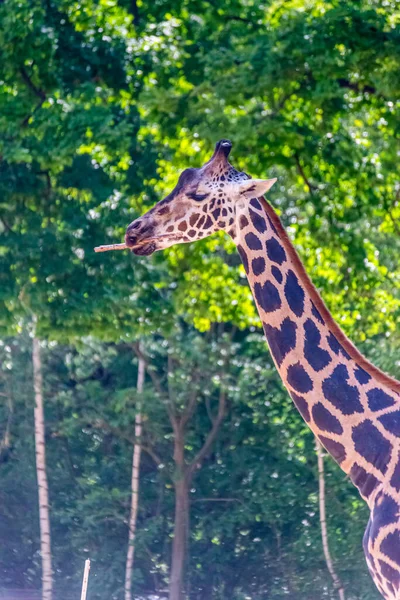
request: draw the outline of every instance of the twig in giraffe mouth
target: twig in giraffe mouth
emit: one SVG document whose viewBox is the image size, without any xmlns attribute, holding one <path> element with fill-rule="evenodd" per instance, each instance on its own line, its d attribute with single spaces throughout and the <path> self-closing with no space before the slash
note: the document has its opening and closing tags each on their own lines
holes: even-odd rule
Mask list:
<svg viewBox="0 0 400 600">
<path fill-rule="evenodd" d="M 121 243 L 119 244 L 103 245 L 93 248 L 96 253 L 109 251 L 114 250 L 123 250 L 128 248 L 128 247 L 125 243 Z"/>
<path fill-rule="evenodd" d="M 124 249 L 134 250 L 148 244 L 149 243 L 158 241 L 164 239 L 174 240 L 179 239 L 179 236 L 172 234 L 164 234 L 166 235 L 161 235 L 157 237 L 152 238 L 148 238 L 139 243 L 134 246 L 129 246 L 125 243 L 106 245 L 102 245 L 94 248 L 94 251 L 97 253 L 118 250 L 126 250 Z"/>
</svg>

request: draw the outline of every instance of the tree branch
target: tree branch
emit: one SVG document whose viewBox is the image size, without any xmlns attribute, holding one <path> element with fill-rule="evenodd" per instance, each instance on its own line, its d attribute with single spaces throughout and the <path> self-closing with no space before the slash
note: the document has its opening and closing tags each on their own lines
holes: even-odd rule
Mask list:
<svg viewBox="0 0 400 600">
<path fill-rule="evenodd" d="M 26 127 L 28 124 L 30 120 L 41 107 L 43 104 L 45 100 L 45 99 L 39 102 L 31 113 L 27 115 L 21 123 L 21 127 Z"/>
<path fill-rule="evenodd" d="M 140 22 L 140 15 L 137 0 L 131 0 L 129 6 L 129 12 L 132 14 L 133 18 L 133 25 L 137 28 Z"/>
<path fill-rule="evenodd" d="M 234 15 L 225 15 L 224 18 L 224 20 L 236 21 L 241 22 L 252 25 L 253 27 L 257 25 L 250 19 Z"/>
<path fill-rule="evenodd" d="M 168 398 L 168 402 L 166 407 L 168 414 L 174 433 L 175 437 L 180 435 L 181 431 L 178 420 L 176 414 L 176 406 L 174 394 L 170 383 L 170 379 L 169 375 L 173 368 L 172 357 L 168 353 L 167 362 L 167 378 Z"/>
<path fill-rule="evenodd" d="M 202 447 L 195 456 L 193 460 L 188 467 L 188 473 L 191 475 L 205 457 L 209 450 L 215 439 L 221 424 L 225 416 L 226 400 L 226 394 L 225 390 L 221 390 L 219 400 L 218 411 L 217 415 Z"/>
<path fill-rule="evenodd" d="M 197 391 L 198 393 L 197 386 L 199 375 L 197 371 L 196 371 L 191 380 L 192 388 L 189 401 L 178 423 L 182 432 L 187 424 L 191 419 L 196 409 L 197 401 Z"/>
<path fill-rule="evenodd" d="M 237 498 L 197 498 L 192 501 L 192 504 L 200 502 L 238 502 L 242 504 L 244 504 L 244 503 L 241 499 Z"/>
<path fill-rule="evenodd" d="M 35 85 L 30 77 L 24 67 L 20 67 L 19 71 L 23 80 L 27 86 L 34 95 L 39 98 L 39 102 L 30 114 L 27 115 L 21 123 L 21 127 L 25 127 L 28 125 L 29 121 L 33 116 L 42 106 L 46 99 L 45 91 Z"/>
<path fill-rule="evenodd" d="M 27 86 L 33 93 L 35 95 L 42 101 L 42 104 L 46 99 L 46 95 L 44 91 L 40 88 L 39 88 L 35 85 L 30 77 L 24 67 L 20 67 L 19 71 L 23 80 Z"/>
<path fill-rule="evenodd" d="M 37 174 L 41 176 L 44 176 L 46 180 L 46 197 L 49 198 L 51 194 L 52 188 L 50 173 L 48 170 L 45 170 L 41 171 L 37 171 Z"/>
<path fill-rule="evenodd" d="M 372 86 L 368 85 L 361 86 L 356 83 L 353 83 L 348 80 L 344 78 L 340 78 L 336 80 L 340 88 L 347 88 L 357 92 L 373 94 L 376 94 L 377 92 L 376 88 Z"/>
<path fill-rule="evenodd" d="M 162 389 L 161 382 L 155 373 L 150 367 L 149 361 L 145 355 L 140 348 L 138 343 L 133 343 L 132 347 L 138 358 L 141 358 L 144 362 L 146 366 L 146 370 L 150 377 L 155 388 L 161 399 L 166 399 L 166 410 L 175 434 L 177 434 L 178 430 L 178 423 L 174 412 L 171 408 L 171 404 L 170 399 L 168 399 Z"/>
<path fill-rule="evenodd" d="M 300 159 L 297 153 L 294 156 L 298 173 L 299 173 L 308 188 L 311 195 L 316 189 L 317 191 L 318 187 L 310 182 L 305 174 L 301 164 Z"/>
<path fill-rule="evenodd" d="M 192 462 L 188 465 L 187 470 L 189 477 L 193 474 L 194 470 L 199 466 L 199 464 L 205 457 L 209 451 L 216 437 L 222 422 L 225 416 L 226 406 L 226 391 L 222 386 L 220 390 L 217 416 L 213 418 L 210 407 L 206 403 L 207 412 L 212 423 L 212 427 L 208 434 L 202 447 L 195 456 Z M 228 348 L 223 361 L 222 371 L 221 375 L 222 375 L 226 366 L 229 355 Z M 236 332 L 236 327 L 233 327 L 229 337 L 230 345 Z M 222 330 L 221 335 L 224 334 Z"/>
<path fill-rule="evenodd" d="M 163 462 L 156 452 L 150 447 L 142 443 L 138 443 L 137 439 L 135 437 L 128 434 L 121 429 L 117 427 L 111 425 L 102 419 L 98 419 L 93 423 L 93 427 L 106 431 L 112 434 L 117 437 L 126 441 L 133 445 L 138 445 L 145 452 L 149 455 L 158 466 L 164 463 Z"/>
<path fill-rule="evenodd" d="M 175 412 L 176 404 L 175 399 L 175 394 L 172 388 L 172 386 L 170 382 L 170 373 L 173 373 L 174 369 L 172 356 L 168 353 L 167 358 L 167 379 L 168 395 L 171 408 L 171 409 L 175 415 Z"/>
<path fill-rule="evenodd" d="M 8 224 L 4 218 L 5 217 L 0 216 L 0 221 L 3 225 L 5 229 L 9 231 L 11 233 L 13 233 L 13 231 L 11 227 Z"/>
<path fill-rule="evenodd" d="M 211 423 L 213 424 L 214 422 L 214 418 L 212 414 L 210 403 L 210 398 L 207 396 L 205 399 L 205 403 L 207 414 Z"/>
</svg>

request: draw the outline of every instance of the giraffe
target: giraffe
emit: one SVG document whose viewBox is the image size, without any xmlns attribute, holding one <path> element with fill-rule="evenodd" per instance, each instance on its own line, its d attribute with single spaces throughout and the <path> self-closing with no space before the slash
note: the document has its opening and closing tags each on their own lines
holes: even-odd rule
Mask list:
<svg viewBox="0 0 400 600">
<path fill-rule="evenodd" d="M 350 478 L 369 507 L 370 516 L 363 540 L 363 547 L 368 567 L 377 588 L 386 600 L 400 600 L 400 383 L 373 366 L 355 347 L 336 324 L 308 275 L 276 213 L 264 197 L 276 180 L 251 179 L 247 174 L 238 171 L 227 161 L 233 144 L 228 140 L 220 140 L 210 160 L 200 168 L 190 168 L 183 171 L 174 190 L 145 214 L 131 223 L 126 230 L 126 244 L 135 254 L 144 256 L 176 244 L 198 240 L 222 229 L 233 239 L 242 260 L 274 362 L 282 380 L 300 414 L 327 451 Z"/>
</svg>

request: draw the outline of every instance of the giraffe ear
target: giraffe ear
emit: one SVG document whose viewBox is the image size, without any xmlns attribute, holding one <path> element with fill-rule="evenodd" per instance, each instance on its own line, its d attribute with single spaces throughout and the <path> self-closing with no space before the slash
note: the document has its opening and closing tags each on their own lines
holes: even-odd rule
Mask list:
<svg viewBox="0 0 400 600">
<path fill-rule="evenodd" d="M 248 198 L 258 198 L 264 195 L 274 184 L 278 180 L 275 178 L 267 180 L 255 179 L 250 179 L 243 181 L 239 182 L 239 193 L 244 196 Z"/>
</svg>

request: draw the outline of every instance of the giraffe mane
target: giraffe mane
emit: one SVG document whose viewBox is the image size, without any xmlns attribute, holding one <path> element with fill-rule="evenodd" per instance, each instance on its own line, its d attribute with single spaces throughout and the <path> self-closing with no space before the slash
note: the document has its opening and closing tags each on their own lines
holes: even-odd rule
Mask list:
<svg viewBox="0 0 400 600">
<path fill-rule="evenodd" d="M 331 314 L 309 276 L 277 214 L 268 202 L 263 198 L 258 198 L 263 207 L 279 234 L 281 241 L 293 262 L 297 270 L 297 272 L 313 302 L 328 326 L 343 347 L 357 364 L 373 377 L 379 382 L 387 386 L 397 393 L 400 393 L 400 382 L 385 373 L 369 361 L 354 345 L 344 333 L 334 319 Z"/>
</svg>

